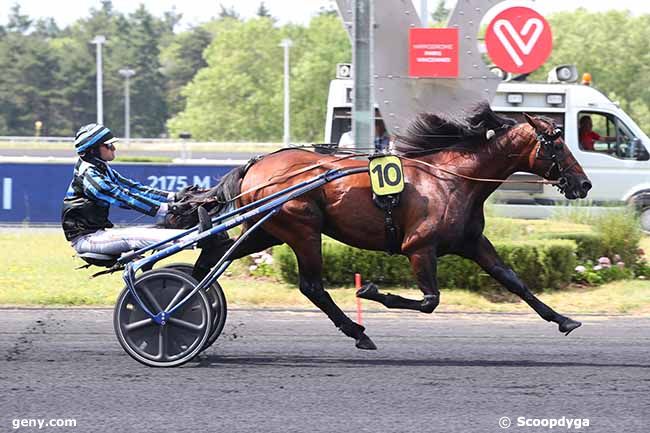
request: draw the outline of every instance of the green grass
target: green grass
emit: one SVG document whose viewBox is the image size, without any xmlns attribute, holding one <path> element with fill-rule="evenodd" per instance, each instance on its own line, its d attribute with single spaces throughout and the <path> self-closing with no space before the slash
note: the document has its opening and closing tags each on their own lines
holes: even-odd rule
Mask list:
<svg viewBox="0 0 650 433">
<path fill-rule="evenodd" d="M 3 271 L 0 275 L 0 305 L 41 306 L 112 306 L 123 287 L 120 273 L 91 279 L 90 275 L 100 268 L 74 270 L 84 262 L 74 257 L 74 252 L 61 233 L 52 230 L 20 229 L 13 231 L 1 231 L 0 238 Z M 578 313 L 617 313 L 650 314 L 650 281 L 633 280 L 616 282 L 597 287 L 585 287 L 575 286 L 563 291 L 544 293 L 539 296 L 558 311 Z M 295 287 L 270 279 L 258 279 L 245 276 L 245 263 L 234 263 L 230 270 L 230 275 L 220 279 L 230 305 L 245 306 L 315 308 Z M 503 312 L 530 312 L 530 308 L 504 290 L 487 294 L 479 294 L 460 289 L 442 288 L 440 311 Z M 345 309 L 355 309 L 354 288 L 333 288 L 330 292 L 337 303 Z M 198 251 L 184 251 L 164 262 L 192 262 L 197 258 Z M 422 297 L 420 291 L 391 287 L 381 288 L 413 299 Z M 384 309 L 380 305 L 363 300 L 364 309 Z M 642 242 L 643 248 L 650 252 L 650 237 L 645 237 Z M 536 229 L 544 225 L 533 222 L 532 227 Z"/>
</svg>

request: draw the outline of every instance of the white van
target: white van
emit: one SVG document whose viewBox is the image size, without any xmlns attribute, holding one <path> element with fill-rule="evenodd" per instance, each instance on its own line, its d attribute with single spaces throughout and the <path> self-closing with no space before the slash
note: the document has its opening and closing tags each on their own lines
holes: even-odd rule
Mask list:
<svg viewBox="0 0 650 433">
<path fill-rule="evenodd" d="M 593 185 L 588 197 L 591 204 L 633 204 L 641 210 L 641 225 L 646 232 L 650 230 L 650 139 L 620 107 L 595 88 L 588 85 L 561 83 L 504 82 L 499 84 L 496 94 L 491 104 L 494 111 L 510 116 L 519 121 L 523 121 L 522 113 L 537 114 L 553 118 L 565 133 L 565 141 L 591 180 Z M 537 218 L 549 216 L 565 198 L 552 186 L 532 184 L 505 184 L 494 193 L 497 212 L 511 216 Z M 337 143 L 341 134 L 351 129 L 350 116 L 353 81 L 348 79 L 335 79 L 330 84 L 325 132 L 325 143 Z M 596 140 L 592 151 L 579 142 L 579 120 L 585 116 L 590 116 L 593 124 L 593 130 L 603 137 L 609 137 L 609 142 Z M 527 178 L 535 176 L 518 172 L 514 178 Z"/>
</svg>

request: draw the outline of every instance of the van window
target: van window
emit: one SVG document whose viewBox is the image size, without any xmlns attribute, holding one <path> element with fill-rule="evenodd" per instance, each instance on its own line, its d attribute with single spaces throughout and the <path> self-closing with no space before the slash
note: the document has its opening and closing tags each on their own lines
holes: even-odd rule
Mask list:
<svg viewBox="0 0 650 433">
<path fill-rule="evenodd" d="M 619 119 L 610 113 L 590 112 L 583 111 L 578 114 L 578 141 L 581 150 L 586 151 L 603 153 L 619 159 L 647 160 L 649 156 L 640 139 L 634 135 L 628 127 Z"/>
</svg>

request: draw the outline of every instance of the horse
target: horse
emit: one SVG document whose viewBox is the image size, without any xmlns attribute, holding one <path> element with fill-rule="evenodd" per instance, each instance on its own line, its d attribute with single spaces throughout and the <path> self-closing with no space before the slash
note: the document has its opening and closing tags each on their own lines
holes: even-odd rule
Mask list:
<svg viewBox="0 0 650 433">
<path fill-rule="evenodd" d="M 499 256 L 491 242 L 483 233 L 485 224 L 484 203 L 493 191 L 514 172 L 529 172 L 554 183 L 567 199 L 585 198 L 591 186 L 591 182 L 563 140 L 561 131 L 550 118 L 525 115 L 525 122 L 519 123 L 493 112 L 487 103 L 479 105 L 464 118 L 446 117 L 431 113 L 420 114 L 396 140 L 393 152 L 402 159 L 405 184 L 400 204 L 392 213 L 400 241 L 398 253 L 408 257 L 417 285 L 424 297 L 417 300 L 382 292 L 372 283 L 357 291 L 357 296 L 381 303 L 386 307 L 432 313 L 440 303 L 440 292 L 436 278 L 437 258 L 451 253 L 472 260 L 509 291 L 521 298 L 543 319 L 557 324 L 560 332 L 568 334 L 582 324 L 558 313 L 537 298 L 514 272 Z M 351 320 L 334 302 L 323 286 L 321 240 L 323 234 L 357 248 L 381 251 L 386 250 L 387 240 L 383 211 L 373 203 L 369 174 L 364 172 L 335 180 L 284 204 L 280 210 L 247 239 L 235 253 L 235 259 L 286 242 L 296 255 L 299 271 L 299 290 L 347 336 L 353 338 L 357 348 L 371 350 L 377 347 L 366 334 L 364 327 Z M 235 201 L 237 206 L 243 206 L 333 168 L 347 169 L 367 165 L 367 161 L 289 148 L 264 156 L 244 167 L 238 167 L 227 174 L 216 187 L 192 200 L 215 206 Z M 254 222 L 247 221 L 244 230 Z"/>
</svg>

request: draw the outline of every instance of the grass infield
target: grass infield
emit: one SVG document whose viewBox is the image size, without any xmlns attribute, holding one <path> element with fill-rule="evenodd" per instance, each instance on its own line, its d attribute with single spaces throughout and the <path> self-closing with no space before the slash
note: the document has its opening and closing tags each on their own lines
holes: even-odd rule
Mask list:
<svg viewBox="0 0 650 433">
<path fill-rule="evenodd" d="M 90 275 L 100 268 L 74 270 L 84 263 L 75 257 L 72 249 L 58 230 L 17 228 L 0 231 L 1 254 L 3 266 L 0 275 L 0 306 L 113 306 L 117 296 L 123 287 L 120 273 L 91 279 Z M 650 314 L 650 281 L 631 280 L 616 282 L 597 287 L 574 286 L 565 290 L 539 294 L 540 298 L 559 311 L 570 313 L 611 313 Z M 230 305 L 253 307 L 315 308 L 296 288 L 270 278 L 262 279 L 245 276 L 244 264 L 234 263 L 228 274 L 220 279 Z M 441 292 L 441 304 L 438 311 L 495 312 L 531 312 L 530 308 L 505 290 L 487 294 L 479 294 L 460 289 L 443 288 Z M 329 288 L 334 300 L 345 309 L 355 309 L 354 287 Z M 183 251 L 165 262 L 193 262 L 199 251 Z M 382 289 L 413 298 L 421 298 L 419 290 L 383 286 Z M 362 301 L 364 309 L 384 309 L 384 307 L 369 301 Z M 647 251 L 650 246 L 650 238 L 644 238 L 643 245 Z"/>
</svg>

